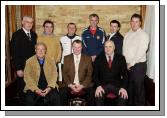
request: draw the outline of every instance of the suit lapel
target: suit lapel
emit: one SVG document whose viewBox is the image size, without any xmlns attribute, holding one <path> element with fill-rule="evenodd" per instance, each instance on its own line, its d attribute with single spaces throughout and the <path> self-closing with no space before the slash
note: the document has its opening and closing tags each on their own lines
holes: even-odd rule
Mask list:
<svg viewBox="0 0 167 118">
<path fill-rule="evenodd" d="M 79 80 L 81 77 L 81 73 L 79 72 L 83 72 L 80 70 L 82 70 L 82 66 L 84 65 L 84 55 L 81 54 L 80 63 L 79 62 L 78 72 Z"/>
</svg>

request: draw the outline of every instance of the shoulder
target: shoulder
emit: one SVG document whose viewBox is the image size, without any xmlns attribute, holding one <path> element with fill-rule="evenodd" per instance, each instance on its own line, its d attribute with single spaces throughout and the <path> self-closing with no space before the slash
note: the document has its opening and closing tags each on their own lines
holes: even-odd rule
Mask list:
<svg viewBox="0 0 167 118">
<path fill-rule="evenodd" d="M 88 27 L 86 28 L 84 28 L 82 32 L 84 33 L 88 31 Z"/>
<path fill-rule="evenodd" d="M 26 64 L 30 64 L 34 62 L 37 58 L 36 59 L 36 55 L 33 56 L 28 59 L 27 58 Z"/>
<path fill-rule="evenodd" d="M 125 58 L 122 54 L 116 53 L 115 52 L 114 56 L 116 59 L 117 60 L 122 61 L 120 60 L 125 60 Z"/>
<path fill-rule="evenodd" d="M 105 32 L 105 30 L 103 28 L 99 27 L 98 28 L 99 30 L 103 32 Z"/>
<path fill-rule="evenodd" d="M 73 56 L 73 54 L 69 54 L 69 55 L 64 56 L 64 60 L 69 59 L 71 59 Z"/>
</svg>

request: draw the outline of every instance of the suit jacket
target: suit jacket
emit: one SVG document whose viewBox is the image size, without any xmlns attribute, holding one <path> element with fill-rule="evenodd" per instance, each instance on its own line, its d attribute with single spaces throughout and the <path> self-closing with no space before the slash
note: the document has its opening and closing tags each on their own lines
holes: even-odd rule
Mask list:
<svg viewBox="0 0 167 118">
<path fill-rule="evenodd" d="M 107 36 L 107 38 L 108 40 L 112 40 L 114 43 L 115 44 L 115 51 L 114 51 L 116 53 L 122 54 L 122 47 L 123 47 L 123 36 L 118 32 L 115 35 L 110 38 L 110 35 Z M 109 38 L 110 38 L 110 39 Z"/>
<path fill-rule="evenodd" d="M 16 70 L 24 70 L 25 64 L 27 59 L 29 58 L 35 54 L 35 47 L 34 47 L 36 43 L 36 40 L 37 36 L 35 32 L 31 31 L 30 32 L 31 36 L 31 40 L 30 41 L 27 35 L 22 28 L 17 31 L 13 33 L 11 41 L 12 59 L 13 57 L 14 65 Z"/>
<path fill-rule="evenodd" d="M 79 79 L 80 84 L 87 88 L 88 87 L 92 86 L 92 70 L 93 72 L 91 57 L 83 54 L 81 54 L 81 58 L 80 60 L 78 73 Z M 71 54 L 66 56 L 65 55 L 64 59 L 63 74 L 64 82 L 67 87 L 68 85 L 73 83 L 74 82 L 75 72 L 74 58 L 73 54 Z"/>
<path fill-rule="evenodd" d="M 102 86 L 107 84 L 111 84 L 116 87 L 121 88 L 125 88 L 125 89 L 127 88 L 128 80 L 128 72 L 126 62 L 124 56 L 121 55 L 116 53 L 114 55 L 111 68 L 108 67 L 108 63 L 106 58 L 105 53 L 101 53 L 96 59 L 94 65 L 94 70 L 93 81 L 95 82 L 95 86 L 97 87 L 101 85 Z"/>
<path fill-rule="evenodd" d="M 24 90 L 26 91 L 27 90 L 32 90 L 30 91 L 34 92 L 34 90 L 40 89 L 38 87 L 38 83 L 40 75 L 40 66 L 38 61 L 36 55 L 33 56 L 26 61 L 26 64 L 24 72 L 24 76 L 25 86 Z M 43 66 L 44 72 L 48 86 L 53 88 L 58 87 L 57 82 L 56 84 L 57 78 L 57 70 L 54 60 L 49 58 L 48 56 L 45 56 L 45 61 Z"/>
</svg>

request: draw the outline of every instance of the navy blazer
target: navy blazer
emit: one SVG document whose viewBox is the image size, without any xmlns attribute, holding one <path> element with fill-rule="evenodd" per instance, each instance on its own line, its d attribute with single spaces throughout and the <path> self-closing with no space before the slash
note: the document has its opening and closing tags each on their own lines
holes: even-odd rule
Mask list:
<svg viewBox="0 0 167 118">
<path fill-rule="evenodd" d="M 125 88 L 126 90 L 128 83 L 128 72 L 127 68 L 126 61 L 123 55 L 122 55 L 115 53 L 113 59 L 112 63 L 112 67 L 110 68 L 108 67 L 108 63 L 104 52 L 100 54 L 96 59 L 94 65 L 94 71 L 93 80 L 95 84 L 95 87 L 97 87 L 101 85 L 102 86 L 106 85 L 107 84 L 111 84 L 116 87 L 121 88 Z"/>
<path fill-rule="evenodd" d="M 11 41 L 11 51 L 12 57 L 14 64 L 15 69 L 18 70 L 24 70 L 25 64 L 27 59 L 34 55 L 35 53 L 35 47 L 37 36 L 35 32 L 31 31 L 30 32 L 31 36 L 31 40 L 30 41 L 27 35 L 22 28 L 17 31 L 13 33 Z"/>
</svg>

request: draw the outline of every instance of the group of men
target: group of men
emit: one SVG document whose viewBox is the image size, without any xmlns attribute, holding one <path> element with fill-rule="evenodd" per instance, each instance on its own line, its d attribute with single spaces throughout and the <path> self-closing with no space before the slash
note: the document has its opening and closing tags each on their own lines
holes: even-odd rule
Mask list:
<svg viewBox="0 0 167 118">
<path fill-rule="evenodd" d="M 146 52 L 148 48 L 149 40 L 148 36 L 141 28 L 141 16 L 137 14 L 133 14 L 131 18 L 131 30 L 123 37 L 119 31 L 121 26 L 118 20 L 111 20 L 110 25 L 111 32 L 107 37 L 104 29 L 98 26 L 99 20 L 99 16 L 96 14 L 90 14 L 89 17 L 90 25 L 83 30 L 81 37 L 76 34 L 77 27 L 75 23 L 69 23 L 67 26 L 68 33 L 59 40 L 55 39 L 55 35 L 53 34 L 54 26 L 53 21 L 47 20 L 43 23 L 44 31 L 42 35 L 37 36 L 31 29 L 33 25 L 33 19 L 27 16 L 23 17 L 22 24 L 22 28 L 14 33 L 11 40 L 12 54 L 19 87 L 19 95 L 22 99 L 23 94 L 22 93 L 23 89 L 26 94 L 24 95 L 25 105 L 37 105 L 37 103 L 42 97 L 47 105 L 68 105 L 68 99 L 70 99 L 72 95 L 81 95 L 87 101 L 87 105 L 91 106 L 96 105 L 104 105 L 106 96 L 111 93 L 115 95 L 117 100 L 117 105 L 136 105 L 138 106 L 145 105 L 145 100 L 144 79 L 146 72 Z M 60 88 L 57 83 L 57 78 L 63 81 L 66 87 Z M 57 63 L 60 66 L 57 73 Z"/>
</svg>

